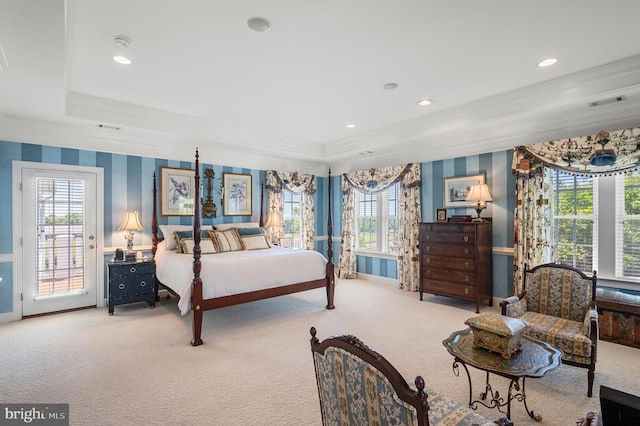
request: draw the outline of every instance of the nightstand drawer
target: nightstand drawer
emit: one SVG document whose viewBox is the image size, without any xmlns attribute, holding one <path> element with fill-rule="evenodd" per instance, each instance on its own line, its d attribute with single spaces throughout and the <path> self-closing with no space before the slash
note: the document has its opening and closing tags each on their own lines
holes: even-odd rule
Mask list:
<svg viewBox="0 0 640 426">
<path fill-rule="evenodd" d="M 110 294 L 112 298 L 122 298 L 137 295 L 142 295 L 152 293 L 154 292 L 153 282 L 154 278 L 153 274 L 148 274 L 144 275 L 141 274 L 128 277 L 126 276 L 117 276 L 110 282 Z"/>
</svg>

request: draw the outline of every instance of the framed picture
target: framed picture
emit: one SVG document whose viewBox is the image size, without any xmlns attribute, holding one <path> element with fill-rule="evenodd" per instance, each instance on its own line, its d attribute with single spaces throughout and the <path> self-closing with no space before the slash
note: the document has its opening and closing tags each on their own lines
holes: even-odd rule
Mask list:
<svg viewBox="0 0 640 426">
<path fill-rule="evenodd" d="M 185 169 L 165 167 L 160 167 L 160 185 L 161 215 L 168 216 L 174 215 L 183 216 L 193 215 L 194 205 L 194 191 L 195 171 L 190 169 Z"/>
<path fill-rule="evenodd" d="M 466 201 L 466 198 L 472 185 L 485 183 L 485 174 L 476 174 L 478 175 L 473 175 L 461 177 L 447 178 L 444 179 L 444 206 L 452 208 L 461 207 L 473 207 L 476 203 L 472 201 Z"/>
<path fill-rule="evenodd" d="M 447 209 L 445 208 L 437 208 L 436 211 L 436 220 L 439 222 L 446 222 L 447 220 Z"/>
<path fill-rule="evenodd" d="M 242 174 L 223 173 L 223 192 L 222 197 L 223 203 L 223 215 L 232 216 L 252 216 L 252 175 Z"/>
</svg>

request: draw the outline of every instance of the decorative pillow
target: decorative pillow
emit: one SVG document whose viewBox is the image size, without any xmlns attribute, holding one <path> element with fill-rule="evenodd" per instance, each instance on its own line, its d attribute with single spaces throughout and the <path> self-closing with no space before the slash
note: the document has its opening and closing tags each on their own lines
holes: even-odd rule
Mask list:
<svg viewBox="0 0 640 426">
<path fill-rule="evenodd" d="M 219 252 L 238 251 L 244 250 L 244 246 L 236 228 L 231 228 L 223 231 L 219 231 L 215 230 L 209 232 L 211 239 Z"/>
<path fill-rule="evenodd" d="M 221 231 L 227 230 L 231 228 L 258 228 L 260 223 L 256 222 L 243 222 L 241 223 L 228 223 L 218 224 L 214 226 L 215 231 L 216 230 Z"/>
<path fill-rule="evenodd" d="M 179 231 L 183 231 L 192 230 L 194 226 L 188 225 L 158 225 L 161 231 L 164 238 L 165 244 L 167 250 L 174 250 L 178 249 L 177 242 L 174 237 L 174 232 Z"/>
<path fill-rule="evenodd" d="M 255 227 L 251 227 L 249 228 L 237 228 L 238 232 L 238 233 L 241 237 L 251 235 L 266 235 L 265 229 L 260 227 L 256 228 Z"/>
<path fill-rule="evenodd" d="M 259 234 L 255 235 L 251 235 L 241 236 L 242 242 L 246 250 L 250 250 L 269 249 L 270 246 L 266 237 L 264 234 Z"/>
<path fill-rule="evenodd" d="M 193 239 L 193 229 L 185 231 L 174 231 L 174 237 L 177 243 L 177 251 L 183 253 L 183 248 L 181 244 L 182 240 L 186 238 Z M 201 239 L 210 239 L 209 233 L 209 229 L 201 229 Z M 201 246 L 202 248 L 202 241 Z"/>
<path fill-rule="evenodd" d="M 215 246 L 213 242 L 210 238 L 206 238 L 201 240 L 200 244 L 201 250 L 201 254 L 211 254 L 218 253 Z M 181 248 L 182 248 L 180 252 L 186 254 L 193 254 L 194 242 L 193 238 L 183 238 L 180 242 Z"/>
</svg>

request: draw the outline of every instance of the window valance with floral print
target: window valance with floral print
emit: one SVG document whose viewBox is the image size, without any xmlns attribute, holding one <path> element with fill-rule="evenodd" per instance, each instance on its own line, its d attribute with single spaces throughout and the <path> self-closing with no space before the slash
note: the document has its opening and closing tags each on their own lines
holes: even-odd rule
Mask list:
<svg viewBox="0 0 640 426">
<path fill-rule="evenodd" d="M 640 167 L 640 152 L 638 148 L 640 141 L 640 127 L 635 127 L 622 130 L 612 131 L 601 131 L 594 135 L 590 135 L 539 143 L 516 147 L 515 152 L 512 172 L 522 178 L 532 177 L 541 173 L 543 167 L 555 169 L 561 169 L 569 173 L 588 176 L 609 175 L 626 172 Z"/>
<path fill-rule="evenodd" d="M 315 175 L 307 174 L 303 174 L 295 172 L 267 171 L 267 189 L 277 193 L 285 189 L 295 193 L 299 193 L 303 192 L 310 195 L 315 194 L 316 190 L 316 184 Z"/>
<path fill-rule="evenodd" d="M 343 194 L 351 188 L 360 192 L 375 193 L 386 190 L 390 186 L 403 179 L 404 176 L 411 171 L 413 163 L 403 165 L 383 167 L 346 173 L 343 174 L 343 181 L 342 190 Z M 417 179 L 407 183 L 403 181 L 403 187 L 420 186 L 420 177 L 418 172 Z"/>
</svg>

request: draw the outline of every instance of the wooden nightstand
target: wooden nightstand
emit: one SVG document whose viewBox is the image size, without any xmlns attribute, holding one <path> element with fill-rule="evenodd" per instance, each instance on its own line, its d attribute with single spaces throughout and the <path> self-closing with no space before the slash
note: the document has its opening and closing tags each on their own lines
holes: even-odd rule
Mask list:
<svg viewBox="0 0 640 426">
<path fill-rule="evenodd" d="M 155 266 L 153 260 L 130 261 L 116 261 L 107 263 L 108 281 L 108 309 L 109 315 L 113 315 L 115 306 L 119 305 L 146 301 L 152 309 L 155 307 L 156 298 L 155 283 Z"/>
</svg>

